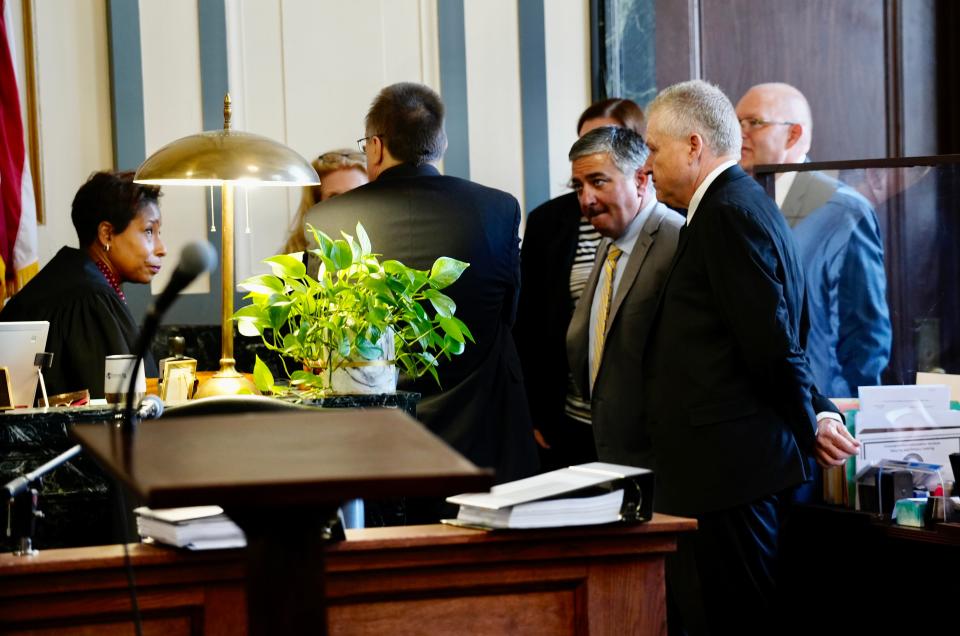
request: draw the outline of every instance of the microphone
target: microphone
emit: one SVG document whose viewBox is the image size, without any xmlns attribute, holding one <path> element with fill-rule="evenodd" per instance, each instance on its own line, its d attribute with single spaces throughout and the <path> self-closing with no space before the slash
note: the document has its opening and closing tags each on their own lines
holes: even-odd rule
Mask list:
<svg viewBox="0 0 960 636">
<path fill-rule="evenodd" d="M 161 398 L 155 395 L 148 394 L 143 397 L 137 412 L 137 416 L 141 419 L 157 419 L 164 413 L 164 404 Z"/>
<path fill-rule="evenodd" d="M 152 317 L 158 318 L 164 314 L 182 290 L 203 272 L 213 269 L 216 265 L 217 259 L 216 251 L 208 241 L 195 241 L 186 245 L 181 252 L 180 260 L 167 285 L 147 311 L 148 319 Z"/>
<path fill-rule="evenodd" d="M 183 289 L 202 273 L 216 267 L 217 257 L 216 252 L 208 241 L 195 241 L 186 245 L 181 252 L 180 260 L 166 287 L 147 311 L 137 344 L 136 351 L 137 357 L 132 368 L 137 369 L 159 326 L 161 317 L 169 308 Z M 123 421 L 124 430 L 129 433 L 134 430 L 141 416 L 139 412 L 134 412 L 133 400 L 135 392 L 137 374 L 132 372 L 126 398 Z M 162 400 L 156 417 L 162 413 Z"/>
</svg>

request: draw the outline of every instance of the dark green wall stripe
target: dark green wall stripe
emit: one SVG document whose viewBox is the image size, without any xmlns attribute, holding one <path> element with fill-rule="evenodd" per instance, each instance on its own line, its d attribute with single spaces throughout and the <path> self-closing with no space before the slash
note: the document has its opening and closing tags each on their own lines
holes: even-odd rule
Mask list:
<svg viewBox="0 0 960 636">
<path fill-rule="evenodd" d="M 139 22 L 139 5 L 137 0 L 109 0 L 107 9 L 108 23 L 110 74 L 112 88 L 113 144 L 115 167 L 120 170 L 132 170 L 137 168 L 145 158 L 142 69 Z"/>
<path fill-rule="evenodd" d="M 223 125 L 223 98 L 228 89 L 227 41 L 225 4 L 224 0 L 199 0 L 198 7 L 200 62 L 202 96 L 203 130 L 221 129 Z"/>
<path fill-rule="evenodd" d="M 444 161 L 444 171 L 448 175 L 466 178 L 470 177 L 466 64 L 465 43 L 464 9 L 463 0 L 441 0 L 438 4 L 438 19 L 441 93 L 446 107 L 446 129 L 448 140 L 448 148 Z"/>
<path fill-rule="evenodd" d="M 519 60 L 520 66 L 525 207 L 529 211 L 550 198 L 548 126 L 544 21 L 544 0 L 521 0 L 518 4 L 519 46 Z"/>
</svg>

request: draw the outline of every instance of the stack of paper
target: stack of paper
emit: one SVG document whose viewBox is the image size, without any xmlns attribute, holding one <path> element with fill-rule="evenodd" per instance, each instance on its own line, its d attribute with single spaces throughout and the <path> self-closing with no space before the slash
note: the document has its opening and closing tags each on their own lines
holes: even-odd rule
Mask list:
<svg viewBox="0 0 960 636">
<path fill-rule="evenodd" d="M 461 506 L 455 523 L 494 528 L 540 528 L 590 525 L 616 522 L 622 520 L 625 501 L 624 487 L 610 487 L 626 480 L 631 486 L 632 510 L 639 506 L 641 495 L 640 481 L 652 485 L 652 473 L 646 469 L 596 462 L 550 472 L 493 487 L 489 493 L 473 493 L 449 497 L 447 501 Z"/>
<path fill-rule="evenodd" d="M 938 481 L 955 480 L 948 454 L 960 451 L 960 411 L 950 409 L 950 391 L 946 385 L 903 385 L 903 386 L 859 387 L 860 409 L 856 416 L 855 436 L 861 443 L 855 469 L 859 474 L 865 467 L 886 459 L 938 464 L 942 467 Z"/>
<path fill-rule="evenodd" d="M 242 530 L 224 514 L 222 508 L 215 506 L 191 507 L 154 510 L 146 507 L 136 508 L 138 533 L 141 537 L 192 550 L 202 550 L 245 547 L 246 543 Z"/>
</svg>

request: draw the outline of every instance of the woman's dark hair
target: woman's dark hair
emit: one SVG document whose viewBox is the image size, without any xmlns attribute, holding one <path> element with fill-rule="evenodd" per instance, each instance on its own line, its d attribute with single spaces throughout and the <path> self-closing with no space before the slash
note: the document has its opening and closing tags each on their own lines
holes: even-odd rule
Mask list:
<svg viewBox="0 0 960 636">
<path fill-rule="evenodd" d="M 160 193 L 159 186 L 137 184 L 133 182 L 134 171 L 112 172 L 103 171 L 92 174 L 77 192 L 73 200 L 71 216 L 81 247 L 87 247 L 97 240 L 98 229 L 100 222 L 107 221 L 113 226 L 115 233 L 122 233 L 143 206 L 151 202 L 157 203 Z"/>
<path fill-rule="evenodd" d="M 646 122 L 642 109 L 632 100 L 620 98 L 611 98 L 594 103 L 583 111 L 578 121 L 576 131 L 578 136 L 585 122 L 591 119 L 602 118 L 608 118 L 616 120 L 621 127 L 628 128 L 642 136 L 645 131 Z"/>
</svg>

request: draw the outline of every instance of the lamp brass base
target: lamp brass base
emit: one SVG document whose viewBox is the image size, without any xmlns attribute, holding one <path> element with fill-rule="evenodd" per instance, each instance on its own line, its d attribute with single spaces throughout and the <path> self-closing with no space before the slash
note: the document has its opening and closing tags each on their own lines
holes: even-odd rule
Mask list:
<svg viewBox="0 0 960 636">
<path fill-rule="evenodd" d="M 200 385 L 195 395 L 195 399 L 224 395 L 238 395 L 242 394 L 249 395 L 261 395 L 255 384 L 235 369 L 235 360 L 231 358 L 221 358 L 220 363 L 220 370 Z"/>
</svg>

